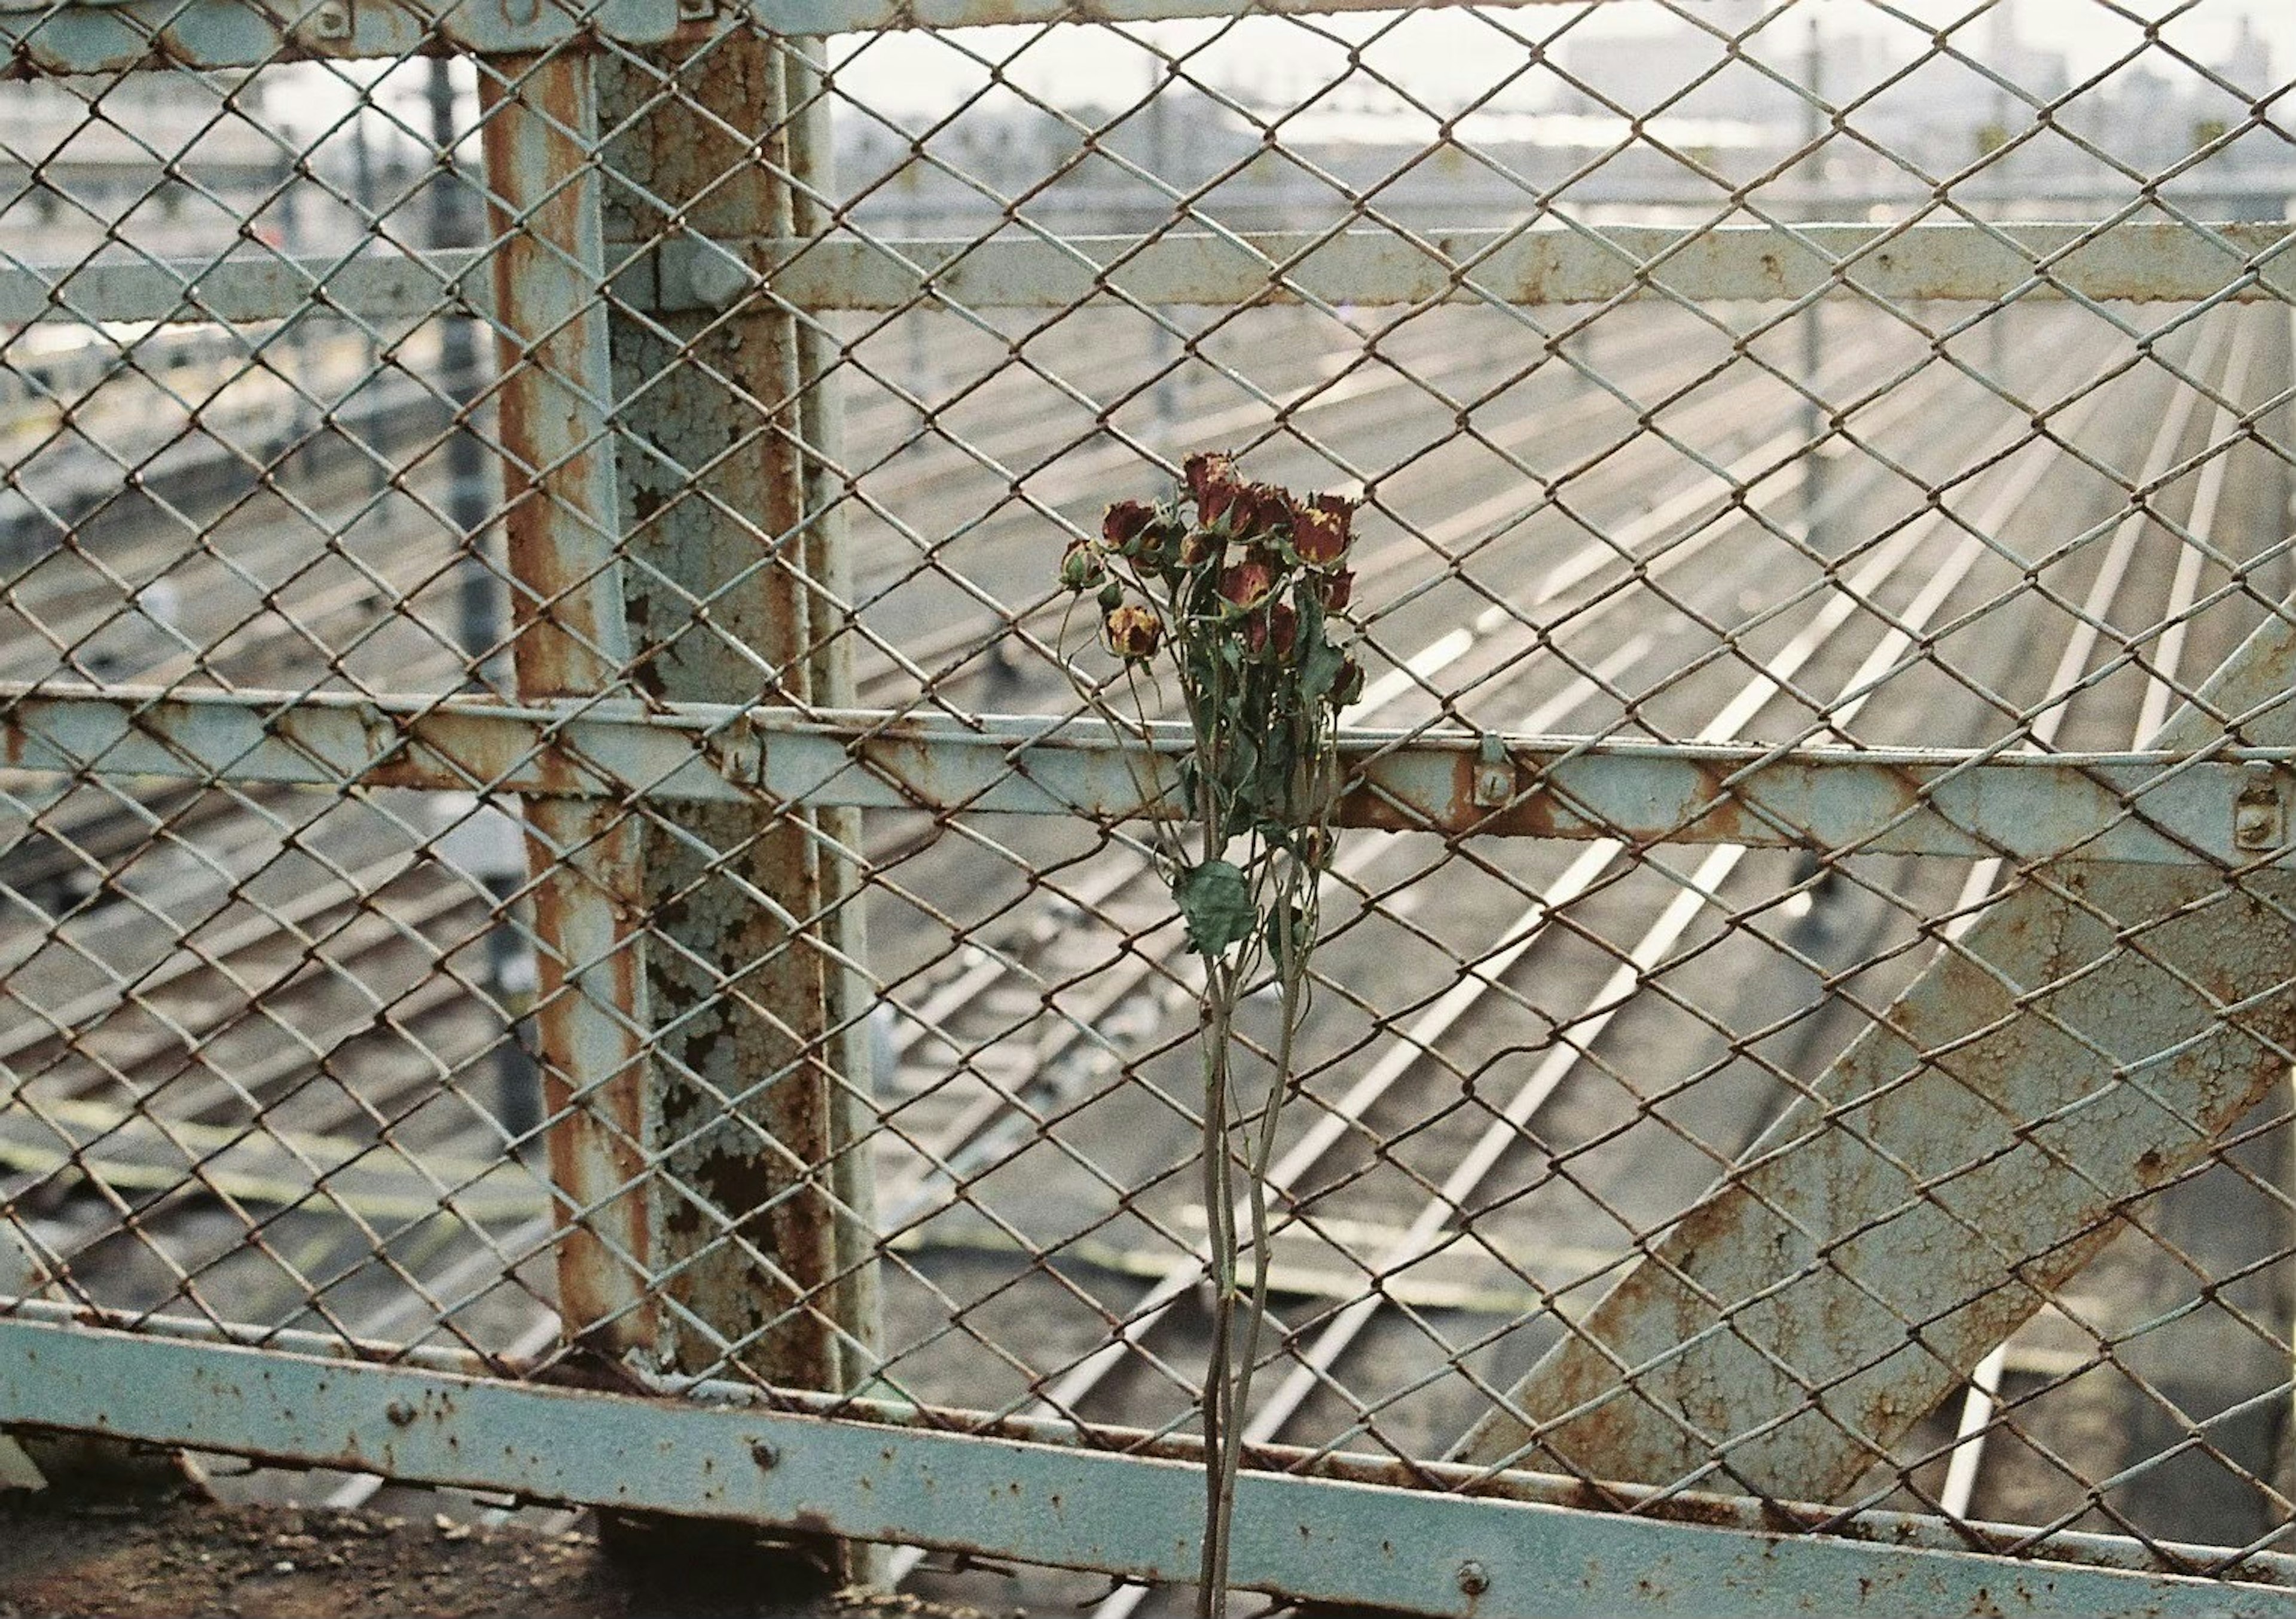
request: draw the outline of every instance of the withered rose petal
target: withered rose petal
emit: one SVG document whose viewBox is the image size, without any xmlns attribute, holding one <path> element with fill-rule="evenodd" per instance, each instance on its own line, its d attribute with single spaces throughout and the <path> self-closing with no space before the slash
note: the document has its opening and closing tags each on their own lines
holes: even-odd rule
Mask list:
<svg viewBox="0 0 2296 1619">
<path fill-rule="evenodd" d="M 1296 609 L 1288 602 L 1278 601 L 1270 605 L 1266 616 L 1268 630 L 1267 637 L 1275 658 L 1280 660 L 1291 658 L 1297 643 L 1299 620 Z"/>
<path fill-rule="evenodd" d="M 1221 598 L 1234 608 L 1248 610 L 1257 608 L 1274 590 L 1278 575 L 1275 559 L 1256 549 L 1222 571 L 1218 589 Z"/>
<path fill-rule="evenodd" d="M 1103 539 L 1112 548 L 1121 549 L 1131 546 L 1155 517 L 1152 508 L 1139 500 L 1127 500 L 1111 504 L 1103 515 Z"/>
<path fill-rule="evenodd" d="M 1271 654 L 1277 661 L 1289 660 L 1296 646 L 1299 624 L 1297 610 L 1287 602 L 1276 601 L 1245 620 L 1242 626 L 1244 644 L 1248 654 L 1255 658 Z"/>
<path fill-rule="evenodd" d="M 1316 585 L 1317 598 L 1325 609 L 1334 611 L 1343 610 L 1349 604 L 1355 576 L 1351 570 L 1343 570 L 1322 576 Z"/>
<path fill-rule="evenodd" d="M 1300 512 L 1292 530 L 1292 547 L 1304 563 L 1323 568 L 1341 560 L 1347 550 L 1347 535 L 1341 520 L 1319 506 L 1312 506 Z"/>
<path fill-rule="evenodd" d="M 1120 658 L 1136 661 L 1153 655 L 1161 641 L 1162 621 L 1152 609 L 1137 605 L 1119 606 L 1105 616 L 1103 626 L 1104 642 L 1110 653 Z"/>
<path fill-rule="evenodd" d="M 1184 462 L 1183 474 L 1184 486 L 1191 497 L 1201 503 L 1208 491 L 1217 487 L 1234 485 L 1236 480 L 1233 459 L 1224 453 L 1201 452 L 1188 455 Z"/>
</svg>

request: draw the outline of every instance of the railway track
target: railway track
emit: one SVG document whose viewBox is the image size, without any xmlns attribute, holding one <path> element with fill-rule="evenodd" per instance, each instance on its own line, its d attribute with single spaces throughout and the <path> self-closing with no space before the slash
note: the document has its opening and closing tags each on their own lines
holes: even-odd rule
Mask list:
<svg viewBox="0 0 2296 1619">
<path fill-rule="evenodd" d="M 2267 469 L 2226 451 L 2287 370 L 2286 337 L 2219 311 L 2165 348 L 2218 398 L 2080 341 L 2075 316 L 2036 315 L 2013 380 L 2035 411 L 1991 403 L 1898 331 L 1841 338 L 1815 391 L 1845 408 L 1817 513 L 1804 510 L 1802 401 L 1775 377 L 1687 349 L 1662 320 L 1627 327 L 1603 361 L 1624 403 L 1568 367 L 1525 367 L 1467 323 L 1401 335 L 1388 371 L 1285 349 L 1245 372 L 1259 396 L 1217 405 L 1218 377 L 1190 389 L 1192 432 L 1266 437 L 1253 469 L 1295 482 L 1353 469 L 1398 524 L 1369 536 L 1357 598 L 1383 668 L 1354 718 L 1435 728 L 1618 731 L 1699 740 L 1988 740 L 2018 725 L 2036 748 L 2091 724 L 2140 737 L 2256 613 L 2227 566 L 2278 544 L 2246 486 Z M 1343 846 L 1305 1087 L 1275 1177 L 1284 1217 L 1268 1257 L 1283 1316 L 1250 1441 L 1438 1454 L 1476 1386 L 1507 1382 L 1650 1232 L 1680 1213 L 1853 1023 L 1934 947 L 1910 916 L 1979 905 L 2000 874 L 1860 856 L 1832 864 L 1722 845 L 1677 856 L 1616 843 L 1491 849 L 1364 833 Z M 11 1083 L 70 1136 L 64 1165 L 173 1164 L 169 1190 L 19 1166 L 53 1268 L 102 1303 L 144 1310 L 201 1300 L 237 1318 L 378 1332 L 480 1329 L 493 1346 L 551 1341 L 542 1204 L 512 1195 L 485 1067 L 508 1042 L 503 1014 L 441 967 L 481 952 L 501 902 L 426 853 L 439 828 L 402 795 L 348 809 L 243 792 L 44 806 L 33 816 L 68 869 L 0 877 L 12 892 L 194 848 L 185 869 L 37 909 L 46 966 L 14 912 L 10 987 L 56 1014 L 0 1026 Z M 890 1317 L 884 1384 L 936 1402 L 1185 1430 L 1201 1345 L 1201 1227 L 1185 1166 L 1189 967 L 1138 861 L 1093 830 L 1041 823 L 978 830 L 890 814 L 872 831 L 880 881 L 870 925 L 893 1016 L 879 1149 Z M 1086 449 L 982 336 L 963 413 L 885 402 L 855 413 L 851 467 L 873 515 L 857 523 L 866 700 L 893 707 L 981 682 L 1016 708 L 1060 700 L 1045 519 L 1079 523 L 1140 461 L 1120 435 Z M 445 691 L 462 675 L 450 648 L 375 637 L 366 593 L 416 593 L 447 577 L 455 553 L 416 503 L 406 529 L 381 523 L 354 553 L 372 580 L 332 578 L 253 615 L 201 580 L 292 564 L 297 533 L 254 531 L 184 571 L 180 640 L 199 650 L 242 637 L 229 658 L 160 645 L 138 678 L 289 684 L 363 645 Z M 1985 1467 L 2004 1430 L 2047 1440 L 2064 1378 L 2013 1342 L 1955 1415 L 1935 1419 L 1915 1481 L 1957 1514 L 1994 1511 Z M 2195 534 L 2236 520 L 2253 539 L 2209 556 L 2150 521 L 2110 519 L 2120 490 L 2062 454 L 2065 442 L 2149 488 Z M 2169 1521 L 2159 1491 L 2076 1500 L 2058 1483 L 2000 1488 L 2029 1521 Z M 118 615 L 101 593 L 47 602 L 20 576 L 6 605 L 81 640 Z M 427 1218 L 390 1196 L 428 1160 L 471 1209 Z M 147 961 L 120 952 L 140 928 L 201 915 L 212 933 Z M 2131 682 L 2092 671 L 2108 632 L 2146 648 Z M 168 566 L 158 541 L 107 564 L 128 585 Z M 291 854 L 316 874 L 303 900 L 259 886 Z M 1949 703 L 1918 680 L 1944 646 L 1963 691 Z M 2077 614 L 2054 606 L 1991 536 L 2008 536 Z M 1106 1619 L 1172 1599 L 1129 1587 L 1101 1605 Z M 292 1197 L 298 1161 L 342 1195 Z M 2272 1468 L 2246 1439 L 2230 1465 L 2251 1476 Z M 903 594 L 919 568 L 947 576 L 916 601 Z M 2225 1194 L 2194 1188 L 2193 1228 Z M 988 660 L 1015 636 L 1038 656 Z"/>
</svg>

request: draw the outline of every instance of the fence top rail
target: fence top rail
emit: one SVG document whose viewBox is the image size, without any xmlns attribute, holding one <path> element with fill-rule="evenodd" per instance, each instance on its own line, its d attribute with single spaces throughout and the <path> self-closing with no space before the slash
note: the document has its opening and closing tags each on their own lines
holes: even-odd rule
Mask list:
<svg viewBox="0 0 2296 1619">
<path fill-rule="evenodd" d="M 578 4 L 541 4 L 533 0 L 478 0 L 434 7 L 406 0 L 78 0 L 45 4 L 0 3 L 0 46 L 10 57 L 4 71 L 19 78 L 161 69 L 230 70 L 300 60 L 384 58 L 446 53 L 513 54 L 545 50 L 586 35 L 630 45 L 660 44 L 686 32 L 698 37 L 724 21 L 695 21 L 677 0 L 583 0 Z M 726 10 L 775 33 L 796 37 L 1021 24 L 1144 22 L 1244 15 L 1308 15 L 1395 9 L 1391 0 L 751 0 Z M 1479 0 L 1506 6 L 1576 3 L 1572 0 Z"/>
</svg>

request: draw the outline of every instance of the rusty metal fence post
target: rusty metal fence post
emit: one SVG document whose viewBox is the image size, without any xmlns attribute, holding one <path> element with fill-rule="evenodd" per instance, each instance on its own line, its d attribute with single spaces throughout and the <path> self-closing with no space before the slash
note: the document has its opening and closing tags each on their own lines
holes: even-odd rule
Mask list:
<svg viewBox="0 0 2296 1619">
<path fill-rule="evenodd" d="M 722 1371 L 732 1361 L 782 1386 L 837 1391 L 867 1370 L 867 1332 L 837 1308 L 851 1266 L 840 1229 L 856 1212 L 825 1169 L 840 1159 L 838 1111 L 854 1093 L 845 931 L 858 923 L 834 849 L 848 846 L 814 810 L 729 805 L 671 806 L 649 814 L 644 863 L 651 923 L 667 945 L 649 957 L 649 990 L 665 1014 L 654 1044 L 665 1151 L 663 1276 L 676 1306 L 665 1360 L 687 1374 Z M 818 523 L 822 356 L 791 312 L 752 296 L 718 310 L 650 314 L 618 307 L 611 323 L 615 384 L 625 444 L 620 487 L 633 684 L 654 699 L 816 708 L 850 703 L 850 678 L 827 624 L 836 601 L 817 576 L 834 562 L 834 541 Z M 635 249 L 676 239 L 732 264 L 738 250 L 713 245 L 792 231 L 796 171 L 814 149 L 794 136 L 791 47 L 743 24 L 697 44 L 602 61 L 601 111 L 610 129 L 608 234 Z"/>
<path fill-rule="evenodd" d="M 485 92 L 504 450 L 525 485 L 511 490 L 505 515 L 519 610 L 518 681 L 524 699 L 621 697 L 813 708 L 851 704 L 850 654 L 821 629 L 845 563 L 830 520 L 835 417 L 824 378 L 834 348 L 785 309 L 642 315 L 605 297 L 614 262 L 686 232 L 730 239 L 791 233 L 806 167 L 826 160 L 818 104 L 791 111 L 816 69 L 796 47 L 746 29 L 628 58 L 579 53 L 499 65 Z M 616 1361 L 689 1376 L 741 1371 L 787 1387 L 839 1392 L 867 1376 L 873 1337 L 868 1180 L 857 1142 L 868 1085 L 855 811 L 536 799 L 533 807 L 552 1165 L 569 1230 L 558 1254 L 562 1309 L 570 1337 Z M 821 1547 L 837 1573 L 862 1572 L 852 1558 Z"/>
<path fill-rule="evenodd" d="M 623 680 L 629 658 L 619 562 L 597 168 L 597 106 L 591 56 L 563 51 L 550 57 L 502 60 L 481 72 L 489 214 L 497 241 L 491 258 L 502 378 L 499 437 L 505 464 L 504 527 L 513 586 L 516 683 L 526 700 L 610 695 Z M 537 1026 L 562 1234 L 557 1249 L 560 1315 L 570 1339 L 611 1360 L 658 1361 L 661 1326 L 652 1283 L 661 1223 L 650 1185 L 659 1111 L 649 1084 L 639 822 L 612 799 L 537 797 L 528 799 L 537 954 Z"/>
</svg>

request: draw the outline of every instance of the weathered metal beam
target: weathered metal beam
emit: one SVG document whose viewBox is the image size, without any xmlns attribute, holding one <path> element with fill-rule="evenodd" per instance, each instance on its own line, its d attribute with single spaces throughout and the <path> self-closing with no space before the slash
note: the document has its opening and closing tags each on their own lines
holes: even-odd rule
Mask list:
<svg viewBox="0 0 2296 1619">
<path fill-rule="evenodd" d="M 740 269 L 782 303 L 805 309 L 892 309 L 934 298 L 973 307 L 1062 308 L 1113 293 L 1152 306 L 1323 302 L 1377 306 L 1444 301 L 1544 304 L 1662 297 L 1699 303 L 1861 294 L 1894 302 L 2081 298 L 2129 301 L 2296 299 L 2296 225 L 2278 221 L 2215 224 L 2207 235 L 2178 224 L 1728 226 L 1698 233 L 1644 226 L 1439 231 L 1415 241 L 1394 232 L 1205 233 L 1030 241 L 863 240 L 849 236 L 754 239 L 731 220 L 722 242 L 684 236 L 645 249 L 609 248 L 616 298 L 633 309 L 664 315 L 713 310 L 741 292 Z M 60 266 L 0 266 L 0 325 L 50 318 L 170 322 L 278 320 L 316 306 L 374 323 L 490 306 L 482 267 L 472 254 L 373 252 L 346 259 L 259 256 Z"/>
<path fill-rule="evenodd" d="M 660 43 L 681 32 L 676 0 L 585 0 L 585 4 L 522 4 L 518 0 L 432 7 L 399 0 L 294 0 L 273 7 L 234 0 L 78 0 L 56 5 L 11 0 L 0 9 L 0 77 L 100 74 L 165 67 L 209 70 L 253 67 L 301 60 L 404 57 L 451 51 L 500 54 L 540 52 L 586 32 L 632 45 Z M 751 0 L 746 14 L 758 28 L 784 37 L 1035 23 L 1129 22 L 1234 15 L 1242 9 L 1232 0 Z M 1251 10 L 1276 16 L 1392 9 L 1394 0 L 1253 0 Z M 1578 0 L 1481 0 L 1503 5 L 1574 3 Z M 686 41 L 706 38 L 712 26 L 685 25 Z"/>
<path fill-rule="evenodd" d="M 548 1500 L 717 1517 L 931 1546 L 1157 1582 L 1191 1577 L 1201 1519 L 1201 1474 L 1183 1460 L 892 1425 L 856 1406 L 840 1420 L 750 1406 L 639 1398 L 468 1377 L 430 1368 L 457 1357 L 415 1351 L 409 1365 L 297 1354 L 275 1334 L 266 1349 L 0 1319 L 0 1422 L 28 1422 Z M 1368 1485 L 1393 1465 L 1299 1457 L 1341 1477 L 1250 1469 L 1238 1480 L 1234 1584 L 1293 1599 L 1436 1615 L 1772 1615 L 1785 1592 L 1800 1611 L 1844 1615 L 1968 1612 L 2038 1615 L 2282 1615 L 2296 1611 L 2296 1594 L 2282 1587 L 2120 1571 L 2107 1558 L 2138 1562 L 2159 1552 L 2097 1537 L 2056 1537 L 2093 1560 L 2041 1562 L 1947 1549 L 1988 1541 L 1982 1526 L 1956 1527 L 1956 1542 L 1936 1541 L 1936 1527 L 1893 1519 L 1858 1540 L 1778 1530 L 1790 1509 L 1714 1504 L 1700 1515 L 1743 1527 L 1562 1507 L 1526 1496 L 1571 1494 L 1569 1481 L 1494 1480 L 1486 1497 Z"/>
<path fill-rule="evenodd" d="M 2184 1174 L 2287 1071 L 2296 1043 L 2296 873 L 2284 868 L 2244 873 L 2067 858 L 2048 863 L 1982 914 L 1816 1083 L 1464 1442 L 1459 1455 L 1491 1466 L 1553 1460 L 1571 1472 L 1648 1483 L 1726 1476 L 1762 1493 L 1833 1500 L 1895 1446 L 2122 1229 L 2120 1212 Z M 2158 738 L 2170 749 L 2296 742 L 2296 634 L 2273 617 L 2233 656 Z"/>
<path fill-rule="evenodd" d="M 660 944 L 649 957 L 649 993 L 658 1026 L 652 1107 L 660 1122 L 665 1364 L 695 1374 L 737 1363 L 750 1375 L 788 1387 L 841 1391 L 875 1370 L 873 1212 L 865 1149 L 854 1149 L 856 1109 L 873 1112 L 865 1061 L 868 997 L 853 989 L 861 951 L 859 880 L 816 805 L 751 796 L 665 803 L 649 814 L 644 836 L 646 911 Z M 853 702 L 848 636 L 835 616 L 841 531 L 827 527 L 818 432 L 830 413 L 833 352 L 808 344 L 789 309 L 759 302 L 730 312 L 614 310 L 611 322 L 619 426 L 629 447 L 620 467 L 633 678 L 655 702 L 834 706 Z M 819 229 L 800 203 L 806 187 L 826 186 L 825 105 L 792 83 L 807 71 L 798 44 L 738 25 L 600 62 L 601 115 L 619 133 L 605 150 L 609 234 L 620 240 Z M 845 1581 L 869 1578 L 866 1553 L 824 1539 L 808 1549 Z"/>
<path fill-rule="evenodd" d="M 0 685 L 0 765 L 63 773 L 342 787 L 346 783 L 745 807 L 777 805 L 1127 818 L 1170 812 L 1187 738 L 1177 724 L 1155 727 L 1149 748 L 1120 740 L 1099 723 L 987 718 L 970 723 L 849 710 L 810 718 L 783 709 L 589 699 L 513 707 L 462 699 L 373 699 L 327 693 L 86 691 Z M 1505 738 L 1496 781 L 1476 739 L 1350 729 L 1340 743 L 1360 783 L 1340 808 L 1342 824 L 1441 833 L 1715 843 L 2035 861 L 2071 854 L 2136 864 L 2247 868 L 2296 860 L 2296 757 L 2284 749 L 2054 755 L 1643 743 L 1616 739 Z"/>
<path fill-rule="evenodd" d="M 481 74 L 498 359 L 499 440 L 506 493 L 503 520 L 512 584 L 516 682 L 522 697 L 565 699 L 623 689 L 631 654 L 624 613 L 608 339 L 601 292 L 604 274 L 600 183 L 594 160 L 599 129 L 592 56 L 571 51 L 539 59 L 505 59 Z M 651 1282 L 662 1239 L 652 1182 L 659 1124 L 652 1109 L 641 828 L 636 815 L 611 800 L 553 793 L 548 782 L 525 801 L 539 990 L 534 1010 L 553 1180 L 567 1201 L 557 1253 L 561 1315 L 576 1338 L 607 1359 L 647 1361 L 657 1353 L 661 1312 Z"/>
<path fill-rule="evenodd" d="M 425 5 L 405 0 L 290 0 L 272 6 L 244 0 L 90 0 L 58 4 L 0 3 L 0 78 L 113 73 L 139 69 L 233 69 L 301 60 L 404 57 L 447 52 L 521 53 L 544 51 L 591 30 L 631 43 L 665 38 L 679 27 L 676 0 L 586 0 L 578 5 L 550 1 Z"/>
<path fill-rule="evenodd" d="M 2296 261 L 2284 252 L 2296 227 L 2277 223 L 2214 227 L 2217 241 L 2185 225 L 1974 226 L 1971 225 L 1738 226 L 1689 232 L 1655 225 L 1428 232 L 1415 241 L 1398 233 L 1201 234 L 1030 241 L 759 244 L 753 262 L 779 296 L 804 307 L 891 309 L 932 296 L 963 306 L 1066 307 L 1111 288 L 1144 305 L 1293 303 L 1305 298 L 1369 306 L 1460 301 L 1533 305 L 1660 297 L 1693 303 L 1786 299 L 1854 291 L 1892 302 L 2022 298 L 2143 300 L 2296 297 Z M 665 295 L 680 296 L 675 258 L 658 270 Z"/>
<path fill-rule="evenodd" d="M 749 14 L 762 27 L 780 33 L 818 36 L 856 31 L 871 32 L 1022 24 L 1142 22 L 1204 17 L 1226 18 L 1247 14 L 1310 15 L 1395 9 L 1395 0 L 750 0 Z M 1581 3 L 1578 0 L 1496 0 L 1503 7 Z M 1469 0 L 1431 0 L 1435 5 L 1462 5 Z"/>
</svg>

